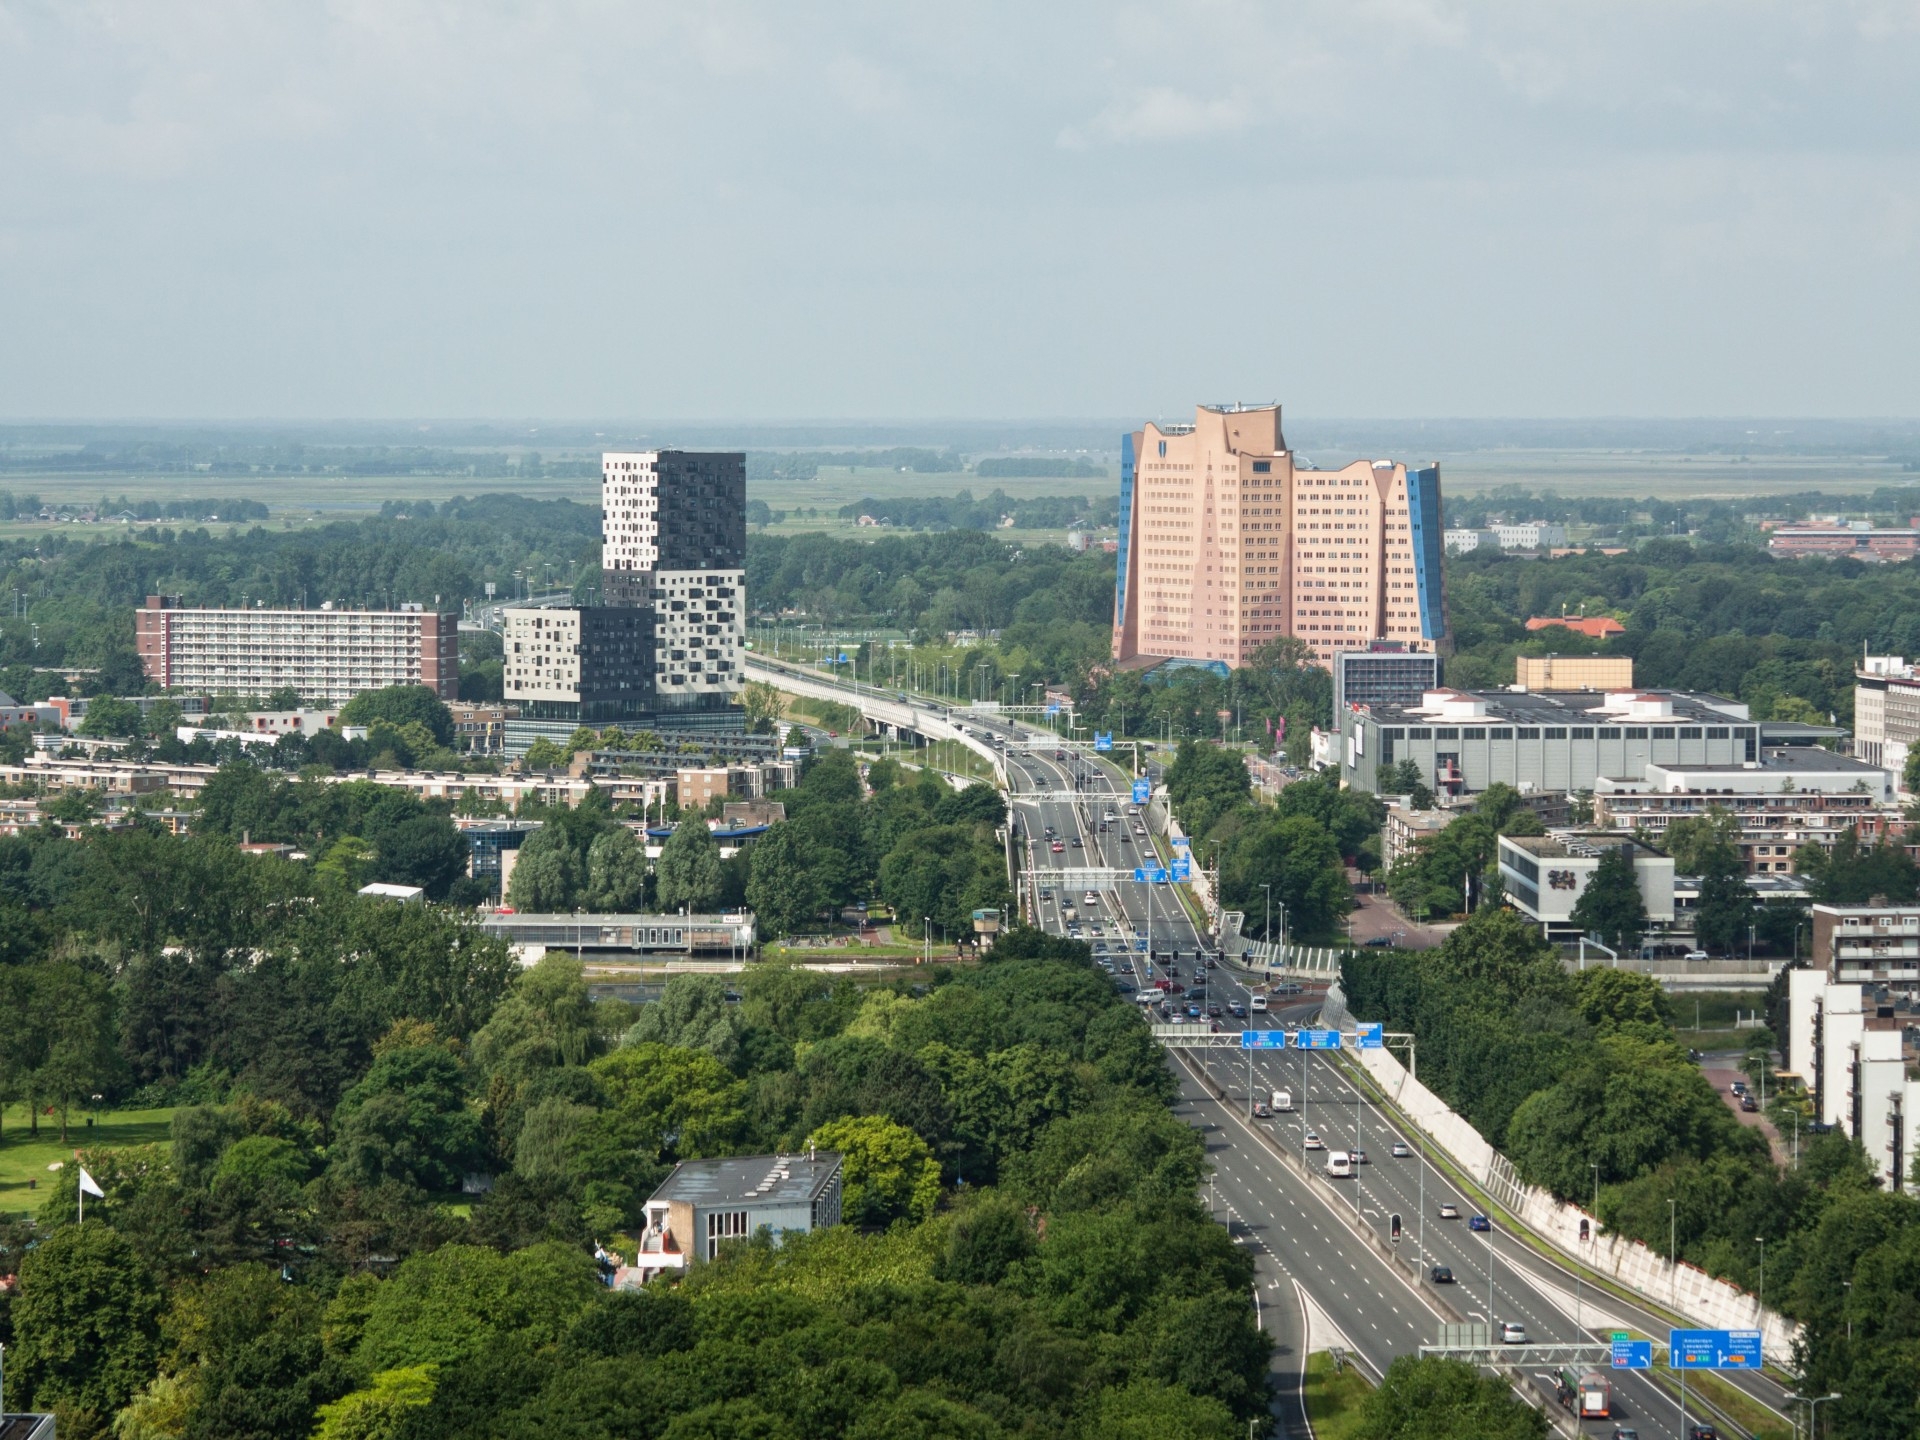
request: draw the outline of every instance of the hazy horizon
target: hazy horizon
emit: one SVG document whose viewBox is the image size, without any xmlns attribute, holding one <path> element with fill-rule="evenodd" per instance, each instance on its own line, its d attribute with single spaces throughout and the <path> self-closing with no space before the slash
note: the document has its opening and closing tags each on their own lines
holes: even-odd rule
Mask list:
<svg viewBox="0 0 1920 1440">
<path fill-rule="evenodd" d="M 746 424 L 738 416 L 836 417 L 867 425 L 1177 417 L 1199 400 L 1267 397 L 1332 424 L 1462 418 L 1911 418 L 1920 412 L 1911 339 L 1920 323 L 1920 10 L 1903 0 L 1741 5 L 1705 0 L 1583 9 L 1402 0 L 1267 7 L 1239 0 L 897 7 L 552 3 L 521 11 L 358 0 L 276 10 L 231 3 L 0 3 L 0 413 L 143 423 L 405 417 L 676 416 L 678 425 Z"/>
</svg>

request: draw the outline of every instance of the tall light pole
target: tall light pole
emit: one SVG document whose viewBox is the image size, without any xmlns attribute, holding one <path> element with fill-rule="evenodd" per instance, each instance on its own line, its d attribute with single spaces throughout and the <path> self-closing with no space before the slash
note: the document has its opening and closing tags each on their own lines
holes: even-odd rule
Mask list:
<svg viewBox="0 0 1920 1440">
<path fill-rule="evenodd" d="M 1261 887 L 1265 896 L 1265 918 L 1263 926 L 1263 939 L 1270 947 L 1272 942 L 1271 927 L 1271 882 L 1262 882 Z"/>
<path fill-rule="evenodd" d="M 1759 1265 L 1759 1277 L 1758 1300 L 1761 1315 L 1760 1319 L 1762 1335 L 1764 1338 L 1764 1283 L 1765 1237 L 1755 1237 L 1755 1242 L 1759 1247 L 1760 1252 Z"/>
<path fill-rule="evenodd" d="M 1807 1403 L 1809 1407 L 1809 1440 L 1814 1436 L 1817 1419 L 1817 1405 L 1842 1398 L 1838 1392 L 1818 1397 L 1805 1396 L 1789 1392 L 1784 1398 L 1788 1401 Z"/>
<path fill-rule="evenodd" d="M 1677 1198 L 1670 1198 L 1668 1202 L 1670 1209 L 1670 1298 L 1677 1303 Z"/>
<path fill-rule="evenodd" d="M 1596 1163 L 1589 1163 L 1589 1169 L 1593 1172 L 1594 1182 L 1594 1220 L 1598 1222 L 1598 1215 L 1600 1188 L 1600 1165 Z"/>
</svg>

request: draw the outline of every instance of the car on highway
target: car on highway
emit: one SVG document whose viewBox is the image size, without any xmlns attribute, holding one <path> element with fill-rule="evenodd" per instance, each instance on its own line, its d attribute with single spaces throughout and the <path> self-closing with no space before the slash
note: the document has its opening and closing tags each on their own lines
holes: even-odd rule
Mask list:
<svg viewBox="0 0 1920 1440">
<path fill-rule="evenodd" d="M 1053 893 L 1050 887 L 1044 887 L 1039 891 L 1040 897 L 1043 901 L 1051 901 L 1053 898 Z"/>
<path fill-rule="evenodd" d="M 1217 1003 L 1211 1003 L 1206 1006 L 1209 1017 L 1216 1019 L 1221 1018 L 1223 1014 L 1222 1006 Z"/>
<path fill-rule="evenodd" d="M 1064 853 L 1065 847 L 1062 842 L 1056 840 L 1052 842 L 1050 847 L 1051 853 L 1058 854 Z"/>
<path fill-rule="evenodd" d="M 1361 1165 L 1370 1163 L 1366 1151 L 1361 1148 L 1356 1148 L 1350 1152 L 1353 1165 Z"/>
<path fill-rule="evenodd" d="M 1269 1010 L 1268 999 L 1265 995 L 1256 994 L 1250 997 L 1250 1010 L 1255 1013 L 1265 1013 Z"/>
<path fill-rule="evenodd" d="M 1071 846 L 1075 848 L 1084 848 L 1082 839 L 1077 835 L 1070 840 Z"/>
<path fill-rule="evenodd" d="M 1176 980 L 1168 980 L 1165 985 L 1165 989 L 1171 994 L 1185 994 L 1186 987 Z"/>
<path fill-rule="evenodd" d="M 1442 1202 L 1438 1208 L 1438 1219 L 1459 1219 L 1459 1214 L 1458 1208 L 1450 1202 Z"/>
<path fill-rule="evenodd" d="M 1689 1425 L 1686 1434 L 1686 1440 L 1719 1440 L 1717 1429 L 1711 1425 Z"/>
<path fill-rule="evenodd" d="M 1396 1140 L 1391 1144 L 1390 1153 L 1393 1158 L 1408 1158 L 1412 1152 L 1405 1142 Z"/>
<path fill-rule="evenodd" d="M 1436 1264 L 1431 1267 L 1430 1274 L 1430 1281 L 1435 1284 L 1449 1284 L 1454 1283 L 1454 1277 L 1450 1267 L 1442 1264 Z"/>
<path fill-rule="evenodd" d="M 1492 1227 L 1489 1219 L 1486 1215 L 1475 1214 L 1469 1218 L 1469 1230 L 1476 1232 L 1490 1232 Z"/>
<path fill-rule="evenodd" d="M 1269 1106 L 1263 1101 L 1256 1101 L 1253 1108 L 1253 1114 L 1255 1118 L 1271 1118 L 1272 1112 Z"/>
<path fill-rule="evenodd" d="M 1321 1150 L 1325 1148 L 1321 1139 L 1315 1131 L 1310 1129 L 1305 1132 L 1304 1148 L 1308 1150 Z"/>
<path fill-rule="evenodd" d="M 1696 949 L 1685 953 L 1682 958 L 1686 961 L 1705 961 L 1710 957 L 1705 950 L 1700 950 Z"/>
<path fill-rule="evenodd" d="M 1616 1426 L 1611 1433 L 1609 1440 L 1640 1440 L 1639 1434 L 1636 1428 Z"/>
<path fill-rule="evenodd" d="M 1244 1005 L 1238 1002 L 1230 1002 L 1227 1007 L 1228 1014 L 1235 1018 L 1244 1019 L 1248 1013 Z"/>
<path fill-rule="evenodd" d="M 1502 1324 L 1501 1331 L 1501 1344 L 1528 1344 L 1528 1335 L 1523 1324 L 1509 1321 Z"/>
</svg>

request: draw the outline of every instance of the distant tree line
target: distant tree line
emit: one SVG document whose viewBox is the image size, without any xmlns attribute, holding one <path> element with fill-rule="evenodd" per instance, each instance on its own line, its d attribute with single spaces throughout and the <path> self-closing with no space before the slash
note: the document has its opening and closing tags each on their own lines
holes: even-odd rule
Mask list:
<svg viewBox="0 0 1920 1440">
<path fill-rule="evenodd" d="M 1075 525 L 1112 525 L 1118 522 L 1116 497 L 1051 496 L 1017 499 L 998 489 L 977 501 L 969 489 L 950 497 L 915 497 L 867 498 L 840 508 L 839 515 L 847 520 L 867 515 L 907 530 L 991 530 L 999 527 L 1003 518 L 1010 516 L 1016 529 L 1055 529 Z"/>
</svg>

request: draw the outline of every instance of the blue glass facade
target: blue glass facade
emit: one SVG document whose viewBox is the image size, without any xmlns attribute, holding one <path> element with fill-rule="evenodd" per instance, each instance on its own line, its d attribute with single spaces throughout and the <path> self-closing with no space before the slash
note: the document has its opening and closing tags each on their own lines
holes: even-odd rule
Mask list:
<svg viewBox="0 0 1920 1440">
<path fill-rule="evenodd" d="M 1423 636 L 1435 642 L 1446 635 L 1446 623 L 1442 592 L 1442 568 L 1444 540 L 1439 471 L 1437 465 L 1408 472 L 1409 515 L 1419 617 Z"/>
<path fill-rule="evenodd" d="M 1125 432 L 1122 438 L 1120 480 L 1116 577 L 1115 625 L 1117 629 L 1125 625 L 1130 552 L 1130 538 L 1136 463 L 1133 435 Z"/>
</svg>

